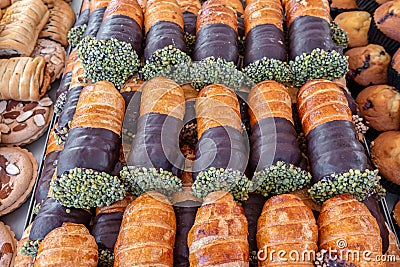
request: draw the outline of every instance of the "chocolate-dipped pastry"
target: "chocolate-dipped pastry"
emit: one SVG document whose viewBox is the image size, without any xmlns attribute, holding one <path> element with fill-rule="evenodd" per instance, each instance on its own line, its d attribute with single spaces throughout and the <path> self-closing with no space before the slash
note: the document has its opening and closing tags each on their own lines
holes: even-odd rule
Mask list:
<svg viewBox="0 0 400 267">
<path fill-rule="evenodd" d="M 262 213 L 258 221 L 257 234 L 257 239 L 258 249 L 264 253 L 258 254 L 263 256 L 259 261 L 259 266 L 276 266 L 280 267 L 289 266 L 313 266 L 313 257 L 292 257 L 295 255 L 300 255 L 305 256 L 304 252 L 315 252 L 318 250 L 318 227 L 311 209 L 304 204 L 299 197 L 291 194 L 282 194 L 284 195 L 275 196 L 269 199 L 265 204 L 263 208 Z M 281 251 L 281 249 L 293 256 L 284 255 L 286 261 L 282 261 L 282 257 L 272 251 Z"/>
<path fill-rule="evenodd" d="M 58 159 L 60 153 L 63 148 L 62 144 L 57 146 L 54 134 L 54 130 L 53 128 L 49 135 L 49 138 L 47 144 L 44 161 L 41 174 L 37 182 L 35 193 L 35 203 L 36 203 L 34 211 L 36 214 L 39 210 L 41 205 L 46 199 L 48 195 L 50 187 L 50 183 L 57 167 Z"/>
<path fill-rule="evenodd" d="M 102 81 L 87 86 L 82 89 L 71 124 L 69 136 L 59 157 L 57 169 L 57 177 L 51 182 L 52 195 L 56 200 L 68 207 L 85 208 L 106 206 L 125 197 L 125 189 L 118 177 L 110 175 L 118 161 L 120 154 L 120 139 L 125 107 L 124 99 L 111 83 L 106 81 Z"/>
<path fill-rule="evenodd" d="M 306 83 L 299 91 L 298 98 L 297 107 L 308 144 L 308 152 L 311 171 L 313 177 L 312 186 L 309 191 L 312 199 L 320 203 L 336 195 L 344 193 L 349 193 L 361 201 L 376 192 L 382 192 L 379 182 L 380 178 L 377 174 L 377 170 L 372 170 L 365 150 L 358 138 L 351 116 L 351 111 L 348 105 L 347 98 L 338 84 L 325 80 L 313 80 Z"/>
<path fill-rule="evenodd" d="M 114 248 L 119 232 L 124 212 L 127 206 L 132 202 L 134 198 L 129 195 L 122 200 L 112 204 L 109 206 L 96 209 L 96 216 L 94 219 L 93 227 L 91 232 L 95 239 L 98 246 L 99 252 L 99 258 L 98 267 L 112 267 L 114 263 Z"/>
<path fill-rule="evenodd" d="M 264 81 L 253 87 L 248 97 L 250 118 L 252 133 L 250 138 L 251 154 L 249 163 L 250 171 L 254 173 L 252 181 L 255 191 L 265 196 L 282 194 L 302 189 L 310 183 L 311 179 L 311 174 L 306 171 L 307 163 L 300 150 L 292 116 L 292 107 L 291 98 L 287 88 L 283 85 L 274 81 Z"/>
<path fill-rule="evenodd" d="M 204 202 L 197 212 L 195 222 L 188 235 L 189 256 L 190 266 L 196 266 L 200 267 L 211 266 L 249 266 L 249 245 L 247 239 L 248 232 L 247 229 L 247 221 L 243 209 L 239 203 L 235 202 L 233 196 L 227 192 L 223 191 L 218 191 L 210 193 L 205 199 Z"/>
<path fill-rule="evenodd" d="M 71 122 L 75 113 L 80 94 L 82 90 L 87 84 L 85 80 L 84 70 L 81 62 L 78 58 L 73 65 L 72 69 L 71 80 L 68 91 L 66 91 L 65 101 L 64 102 L 62 111 L 59 115 L 57 123 L 55 127 L 55 131 L 56 139 L 59 144 L 65 142 L 68 136 L 68 133 L 71 126 Z"/>
<path fill-rule="evenodd" d="M 291 81 L 291 73 L 287 62 L 287 56 L 283 30 L 283 8 L 280 0 L 258 0 L 252 2 L 246 6 L 244 16 L 246 41 L 244 57 L 244 68 L 243 72 L 256 83 L 266 80 L 275 80 L 279 82 L 287 82 Z"/>
<path fill-rule="evenodd" d="M 96 36 L 89 36 L 84 38 L 80 43 L 78 47 L 78 54 L 85 70 L 85 76 L 93 82 L 104 80 L 111 81 L 119 90 L 131 75 L 137 72 L 140 65 L 140 57 L 142 53 L 142 41 L 143 37 L 142 33 L 143 15 L 142 10 L 136 0 L 110 0 L 104 13 L 103 20 L 98 31 Z"/>
<path fill-rule="evenodd" d="M 320 216 L 318 218 L 320 250 L 336 251 L 338 255 L 331 255 L 340 260 L 344 260 L 357 266 L 374 267 L 386 266 L 385 262 L 375 261 L 370 261 L 378 255 L 383 255 L 382 244 L 381 238 L 379 234 L 379 228 L 378 224 L 365 205 L 347 194 L 343 194 L 330 199 L 323 204 Z M 359 255 L 364 255 L 364 257 L 354 257 L 355 253 Z M 351 251 L 352 253 L 345 252 Z"/>
<path fill-rule="evenodd" d="M 81 40 L 85 31 L 86 31 L 87 25 L 89 20 L 90 12 L 90 0 L 83 0 L 80 11 L 79 15 L 74 25 L 70 30 L 68 33 L 68 41 L 71 46 L 73 48 L 77 46 Z"/>
<path fill-rule="evenodd" d="M 2 26 L 0 34 L 0 58 L 21 57 L 29 57 L 33 51 L 39 34 L 49 19 L 49 11 L 46 5 L 40 0 L 22 0 L 15 2 L 8 8 L 6 10 L 1 20 Z"/>
<path fill-rule="evenodd" d="M 180 152 L 179 143 L 179 133 L 182 127 L 182 123 L 185 111 L 185 103 L 184 93 L 181 87 L 173 81 L 166 78 L 156 77 L 145 83 L 142 89 L 142 94 L 140 108 L 140 115 L 137 126 L 137 131 L 127 158 L 127 165 L 121 172 L 121 176 L 125 183 L 128 191 L 135 195 L 139 195 L 146 191 L 155 190 L 159 190 L 167 195 L 179 190 L 182 186 L 181 180 L 175 176 L 180 175 L 183 169 L 184 159 Z"/>
<path fill-rule="evenodd" d="M 194 48 L 196 37 L 196 31 L 197 15 L 201 8 L 201 4 L 199 0 L 177 0 L 178 4 L 180 5 L 184 20 L 184 34 L 185 39 L 186 47 L 188 54 L 191 54 Z"/>
<path fill-rule="evenodd" d="M 145 65 L 142 71 L 145 81 L 157 76 L 162 76 L 170 78 L 181 84 L 182 82 L 179 77 L 182 73 L 177 68 L 182 65 L 182 67 L 188 66 L 191 61 L 187 53 L 184 35 L 184 17 L 180 6 L 176 0 L 149 0 L 147 3 L 144 16 L 144 21 L 146 36 L 146 43 L 144 53 Z"/>
<path fill-rule="evenodd" d="M 96 36 L 101 24 L 103 19 L 104 13 L 108 4 L 109 0 L 90 0 L 90 12 L 88 21 L 86 29 L 84 33 L 83 32 L 83 37 L 90 36 L 94 37 L 95 36 Z"/>
<path fill-rule="evenodd" d="M 293 0 L 286 0 L 285 5 L 287 27 L 289 30 L 290 53 L 289 57 L 291 70 L 293 74 L 294 84 L 301 87 L 307 80 L 321 78 L 331 80 L 342 77 L 347 73 L 348 65 L 347 58 L 343 55 L 341 47 L 335 45 L 331 35 L 330 22 L 330 9 L 328 0 L 311 0 L 304 2 Z"/>
<path fill-rule="evenodd" d="M 167 197 L 157 192 L 149 192 L 142 195 L 128 205 L 125 211 L 123 218 L 119 235 L 114 249 L 115 258 L 114 267 L 133 266 L 164 266 L 173 267 L 173 249 L 175 241 L 176 229 L 176 220 L 173 208 Z"/>
<path fill-rule="evenodd" d="M 196 117 L 195 106 L 196 99 L 198 95 L 198 91 L 193 88 L 191 84 L 185 84 L 181 86 L 184 91 L 185 99 L 185 108 L 184 125 L 180 133 L 179 141 L 181 150 L 185 145 L 194 150 L 198 140 L 197 125 Z"/>
<path fill-rule="evenodd" d="M 198 16 L 196 30 L 196 41 L 193 53 L 193 60 L 198 61 L 193 66 L 191 73 L 195 81 L 196 89 L 200 89 L 209 84 L 223 84 L 234 89 L 239 89 L 244 78 L 242 73 L 235 68 L 239 58 L 238 47 L 238 26 L 237 15 L 235 11 L 225 3 L 225 0 L 212 0 L 204 3 Z"/>
<path fill-rule="evenodd" d="M 248 150 L 246 146 L 241 123 L 239 102 L 235 93 L 229 88 L 222 85 L 217 85 L 213 84 L 203 88 L 196 100 L 196 109 L 198 134 L 199 140 L 196 146 L 196 159 L 193 165 L 193 177 L 195 181 L 192 187 L 194 193 L 197 197 L 202 198 L 206 197 L 209 193 L 220 190 L 228 191 L 234 196 L 236 200 L 246 200 L 248 196 L 248 191 L 250 183 L 244 173 L 246 169 L 248 158 Z"/>
<path fill-rule="evenodd" d="M 51 231 L 45 238 L 39 247 L 38 254 L 34 265 L 38 267 L 78 266 L 83 267 L 96 267 L 98 260 L 98 254 L 96 242 L 84 225 L 72 223 L 63 223 L 62 226 Z"/>
<path fill-rule="evenodd" d="M 266 199 L 265 197 L 259 194 L 254 193 L 250 193 L 247 200 L 242 203 L 243 207 L 246 218 L 248 222 L 248 236 L 249 250 L 250 266 L 254 267 L 258 267 L 258 255 L 257 257 L 258 250 L 256 237 L 257 231 L 257 223 L 260 216 L 262 212 L 263 207 L 265 203 Z"/>
<path fill-rule="evenodd" d="M 73 49 L 69 55 L 68 58 L 59 86 L 57 89 L 56 94 L 56 102 L 54 106 L 54 113 L 58 116 L 59 116 L 63 109 L 65 104 L 67 92 L 70 86 L 72 79 L 73 68 L 75 64 L 78 59 L 77 50 Z"/>
<path fill-rule="evenodd" d="M 84 225 L 89 226 L 92 217 L 90 212 L 86 210 L 73 208 L 68 208 L 64 206 L 59 203 L 53 198 L 49 197 L 42 204 L 39 212 L 35 218 L 34 222 L 33 222 L 29 237 L 29 240 L 26 241 L 21 249 L 21 252 L 26 255 L 30 255 L 36 257 L 37 250 L 41 241 L 45 238 L 48 233 L 54 229 L 61 226 L 65 222 L 79 223 Z"/>
</svg>

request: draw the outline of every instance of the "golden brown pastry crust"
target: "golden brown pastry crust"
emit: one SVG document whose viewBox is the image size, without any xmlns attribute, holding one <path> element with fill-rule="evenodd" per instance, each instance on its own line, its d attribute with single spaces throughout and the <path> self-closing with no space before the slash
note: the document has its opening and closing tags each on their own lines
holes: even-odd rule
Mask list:
<svg viewBox="0 0 400 267">
<path fill-rule="evenodd" d="M 400 73 L 400 47 L 393 56 L 392 59 L 391 63 L 391 67 L 395 70 Z"/>
<path fill-rule="evenodd" d="M 199 0 L 177 0 L 178 3 L 181 7 L 182 12 L 189 12 L 197 15 L 201 8 L 201 4 Z"/>
<path fill-rule="evenodd" d="M 77 86 L 86 86 L 87 84 L 84 72 L 83 64 L 82 63 L 79 59 L 80 58 L 76 58 L 76 59 L 73 63 L 71 72 L 72 70 L 71 82 L 69 88 L 73 88 Z"/>
<path fill-rule="evenodd" d="M 350 11 L 348 12 L 344 12 L 338 15 L 334 20 L 343 30 L 347 32 L 349 40 L 348 47 L 350 48 L 364 46 L 368 45 L 368 33 L 370 26 L 371 20 L 371 16 L 368 12 L 364 11 Z"/>
<path fill-rule="evenodd" d="M 0 8 L 3 9 L 7 8 L 8 7 L 11 5 L 11 0 L 1 0 L 0 3 Z"/>
<path fill-rule="evenodd" d="M 110 205 L 111 206 L 97 207 L 96 210 L 96 216 L 100 214 L 112 213 L 119 212 L 124 212 L 126 208 L 131 202 L 135 200 L 136 197 L 135 197 L 131 195 L 127 195 L 125 198 Z"/>
<path fill-rule="evenodd" d="M 387 85 L 374 85 L 376 86 L 371 86 L 364 89 L 359 93 L 356 99 L 357 104 L 360 112 L 369 124 L 369 126 L 379 131 L 400 130 L 400 93 L 396 91 L 394 87 Z"/>
<path fill-rule="evenodd" d="M 120 91 L 121 93 L 126 92 L 130 92 L 141 91 L 142 86 L 144 83 L 145 82 L 137 77 L 131 77 L 124 85 Z"/>
<path fill-rule="evenodd" d="M 53 127 L 50 132 L 47 144 L 45 155 L 46 155 L 54 151 L 61 151 L 63 148 L 63 144 L 57 144 L 55 137 L 54 128 L 55 127 Z"/>
<path fill-rule="evenodd" d="M 204 202 L 197 212 L 194 224 L 188 234 L 189 259 L 191 267 L 214 266 L 248 266 L 249 262 L 249 247 L 247 239 L 248 231 L 247 221 L 242 206 L 233 200 L 233 196 L 227 192 L 223 191 L 216 191 L 208 195 L 204 200 Z"/>
<path fill-rule="evenodd" d="M 107 7 L 107 6 L 109 2 L 109 0 L 90 0 L 90 13 L 91 13 L 95 10 L 101 8 Z"/>
<path fill-rule="evenodd" d="M 373 217 L 367 207 L 362 203 L 353 198 L 347 194 L 343 194 L 330 199 L 323 204 L 320 215 L 318 219 L 319 233 L 319 249 L 328 249 L 341 251 L 340 244 L 345 244 L 345 250 L 360 251 L 360 256 L 365 250 L 372 253 L 371 258 L 377 255 L 382 255 L 382 242 L 379 227 L 375 217 Z M 353 263 L 361 267 L 376 267 L 385 266 L 384 263 L 370 261 L 366 261 L 361 255 L 360 260 Z M 351 256 L 348 261 L 352 262 Z M 342 253 L 345 257 L 347 253 Z"/>
<path fill-rule="evenodd" d="M 343 120 L 352 121 L 352 114 L 346 97 L 339 85 L 333 82 L 326 80 L 311 80 L 301 87 L 298 93 L 298 98 L 297 107 L 301 121 L 303 130 L 306 136 L 313 128 L 324 123 L 336 120 Z"/>
<path fill-rule="evenodd" d="M 119 135 L 121 134 L 124 117 L 125 105 L 124 99 L 111 82 L 105 81 L 100 81 L 96 83 L 88 85 L 82 89 L 73 119 L 71 125 L 71 129 L 75 127 L 80 127 L 101 128 L 110 130 Z"/>
<path fill-rule="evenodd" d="M 17 254 L 14 261 L 14 267 L 33 267 L 34 265 L 35 258 L 30 256 L 27 256 L 21 253 L 21 251 L 20 251 L 24 243 L 29 240 L 30 231 L 32 224 L 30 224 L 24 231 L 22 236 L 20 240 L 17 243 Z"/>
<path fill-rule="evenodd" d="M 55 0 L 54 6 L 50 11 L 50 15 L 49 20 L 39 35 L 39 38 L 46 38 L 54 41 L 59 43 L 65 47 L 68 45 L 68 39 L 67 35 L 69 30 L 71 29 L 74 24 L 75 20 L 75 13 L 68 3 L 63 0 Z"/>
<path fill-rule="evenodd" d="M 285 0 L 283 4 L 285 7 L 286 16 L 287 20 L 287 27 L 289 28 L 292 23 L 297 17 L 304 16 L 311 16 L 318 17 L 325 20 L 330 24 L 331 19 L 330 12 L 330 8 L 328 0 Z"/>
<path fill-rule="evenodd" d="M 0 59 L 0 98 L 3 100 L 14 99 L 12 100 L 33 101 L 38 101 L 46 92 L 50 83 L 50 76 L 47 69 L 45 59 L 40 56 L 35 58 L 25 57 L 19 57 L 7 59 Z"/>
<path fill-rule="evenodd" d="M 380 134 L 372 143 L 371 148 L 372 160 L 379 170 L 382 175 L 388 180 L 396 184 L 400 185 L 400 131 L 389 131 Z"/>
<path fill-rule="evenodd" d="M 6 56 L 30 56 L 38 38 L 39 33 L 47 22 L 49 17 L 49 12 L 47 6 L 45 6 L 42 0 L 22 0 L 12 4 L 6 11 L 1 21 L 0 25 L 1 29 L 0 34 L 0 53 Z"/>
<path fill-rule="evenodd" d="M 161 21 L 165 21 L 174 23 L 178 25 L 183 31 L 184 27 L 184 20 L 180 5 L 178 4 L 176 0 L 148 0 L 146 6 L 144 17 L 145 32 L 146 34 L 155 23 Z"/>
<path fill-rule="evenodd" d="M 400 201 L 398 201 L 395 206 L 393 212 L 393 216 L 398 226 L 400 226 Z"/>
<path fill-rule="evenodd" d="M 131 18 L 136 21 L 140 28 L 144 27 L 143 26 L 143 13 L 142 9 L 136 0 L 110 0 L 104 14 L 104 18 L 106 18 L 113 15 L 122 15 Z"/>
<path fill-rule="evenodd" d="M 98 248 L 93 236 L 91 236 L 88 230 L 84 225 L 71 223 L 63 223 L 62 226 L 51 231 L 42 242 L 39 247 L 37 257 L 34 266 L 37 267 L 65 267 L 69 266 L 92 267 L 97 267 L 98 257 Z"/>
<path fill-rule="evenodd" d="M 248 97 L 249 110 L 250 118 L 250 123 L 252 127 L 259 121 L 266 118 L 273 117 L 277 117 L 284 118 L 294 124 L 292 116 L 292 104 L 290 95 L 287 87 L 275 81 L 264 81 L 255 85 L 251 90 Z"/>
<path fill-rule="evenodd" d="M 389 247 L 386 253 L 387 258 L 388 257 L 391 257 L 390 260 L 386 261 L 386 267 L 398 267 L 398 263 L 400 260 L 400 249 L 397 243 L 397 240 L 395 235 L 389 228 Z"/>
<path fill-rule="evenodd" d="M 164 114 L 175 117 L 182 121 L 185 113 L 185 99 L 184 92 L 178 84 L 171 80 L 166 78 L 160 77 L 156 77 L 146 82 L 142 87 L 142 93 L 140 109 L 140 114 L 141 116 L 148 113 L 157 113 Z"/>
<path fill-rule="evenodd" d="M 242 132 L 240 109 L 239 103 L 236 94 L 229 88 L 223 85 L 213 84 L 205 87 L 200 91 L 195 104 L 196 114 L 197 120 L 198 140 L 206 130 L 220 126 L 229 126 L 234 128 L 241 132 Z"/>
<path fill-rule="evenodd" d="M 236 33 L 238 30 L 238 24 L 236 11 L 225 3 L 225 0 L 214 0 L 212 1 L 208 1 L 203 4 L 202 8 L 197 17 L 196 32 L 198 32 L 204 26 L 210 24 L 215 24 L 219 23 L 227 25 L 233 29 Z"/>
<path fill-rule="evenodd" d="M 400 22 L 400 0 L 395 0 L 393 1 L 389 1 L 383 4 L 375 10 L 374 16 L 374 20 L 379 30 L 383 32 L 387 36 L 392 39 L 400 43 L 400 32 L 398 29 Z M 377 23 L 382 19 L 385 18 L 388 14 L 392 14 L 381 23 Z"/>
<path fill-rule="evenodd" d="M 272 24 L 282 31 L 283 31 L 283 8 L 280 0 L 261 0 L 255 1 L 247 5 L 244 13 L 245 33 L 246 36 L 250 30 L 255 27 L 259 25 L 268 24 Z"/>
<path fill-rule="evenodd" d="M 158 266 L 173 267 L 173 250 L 176 232 L 176 220 L 174 211 L 172 205 L 164 195 L 156 192 L 147 192 L 129 204 L 125 211 L 122 222 L 119 235 L 114 250 L 115 258 L 114 267 L 149 266 Z"/>
<path fill-rule="evenodd" d="M 291 194 L 282 194 L 284 195 L 275 196 L 269 199 L 264 205 L 263 210 L 257 224 L 257 245 L 260 250 L 264 250 L 265 255 L 267 259 L 263 261 L 259 261 L 259 266 L 313 266 L 313 259 L 308 260 L 299 258 L 299 260 L 292 261 L 288 255 L 293 251 L 297 251 L 301 256 L 304 251 L 312 251 L 316 252 L 318 249 L 317 243 L 318 239 L 318 228 L 312 211 L 303 203 L 299 197 Z M 272 254 L 268 255 L 271 250 L 279 251 L 282 250 L 289 254 L 283 256 L 289 260 L 283 263 L 277 258 L 277 254 Z M 264 248 L 268 248 L 267 252 Z"/>
</svg>

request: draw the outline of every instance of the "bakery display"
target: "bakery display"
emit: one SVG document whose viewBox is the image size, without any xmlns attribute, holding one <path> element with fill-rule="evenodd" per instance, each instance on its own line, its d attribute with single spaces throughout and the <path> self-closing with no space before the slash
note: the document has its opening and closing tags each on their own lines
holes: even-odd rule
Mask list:
<svg viewBox="0 0 400 267">
<path fill-rule="evenodd" d="M 177 0 L 178 4 L 180 5 L 184 20 L 184 34 L 186 46 L 186 50 L 190 55 L 193 50 L 196 38 L 196 30 L 197 16 L 201 8 L 201 4 L 199 0 Z"/>
<path fill-rule="evenodd" d="M 393 56 L 392 59 L 391 63 L 389 64 L 388 73 L 388 84 L 389 84 L 395 87 L 397 91 L 400 91 L 400 47 Z"/>
<path fill-rule="evenodd" d="M 14 234 L 11 230 L 9 226 L 4 224 L 3 222 L 0 222 L 0 246 L 1 250 L 0 261 L 0 265 L 3 267 L 11 267 L 15 266 L 14 263 L 14 259 L 16 255 L 17 251 L 17 241 Z"/>
<path fill-rule="evenodd" d="M 331 0 L 330 3 L 330 12 L 333 19 L 334 19 L 339 15 L 346 12 L 349 12 L 357 10 L 358 7 L 357 6 L 356 0 Z"/>
<path fill-rule="evenodd" d="M 79 43 L 83 37 L 83 35 L 86 30 L 88 24 L 90 13 L 90 1 L 88 0 L 83 0 L 79 14 L 73 26 L 69 31 L 67 36 L 69 45 L 73 48 L 75 48 Z"/>
<path fill-rule="evenodd" d="M 216 266 L 220 265 L 225 266 L 248 266 L 249 258 L 249 253 L 247 237 L 247 223 L 242 206 L 234 201 L 234 197 L 226 191 L 216 191 L 209 194 L 204 200 L 204 202 L 197 212 L 196 218 L 193 227 L 190 229 L 188 237 L 189 255 L 190 266 Z"/>
<path fill-rule="evenodd" d="M 85 30 L 83 34 L 83 38 L 89 36 L 94 37 L 96 36 L 102 22 L 103 17 L 107 6 L 109 2 L 108 0 L 91 0 L 89 1 L 90 5 L 90 11 L 86 29 Z"/>
<path fill-rule="evenodd" d="M 348 46 L 350 48 L 364 46 L 368 45 L 368 33 L 370 26 L 371 20 L 371 16 L 368 12 L 364 11 L 351 11 L 349 12 L 345 12 L 340 14 L 336 17 L 334 21 L 347 33 L 349 41 Z"/>
</svg>

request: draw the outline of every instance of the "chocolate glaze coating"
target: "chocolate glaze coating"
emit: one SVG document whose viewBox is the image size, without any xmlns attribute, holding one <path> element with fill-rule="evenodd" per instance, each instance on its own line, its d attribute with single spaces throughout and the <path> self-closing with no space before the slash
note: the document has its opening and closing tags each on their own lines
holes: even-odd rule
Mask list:
<svg viewBox="0 0 400 267">
<path fill-rule="evenodd" d="M 51 152 L 45 156 L 45 158 L 42 171 L 38 181 L 35 193 L 35 199 L 36 203 L 40 203 L 46 199 L 47 197 L 50 186 L 50 183 L 57 166 L 58 159 L 60 152 L 61 151 L 53 151 Z"/>
<path fill-rule="evenodd" d="M 119 232 L 122 221 L 123 216 L 124 212 L 116 212 L 112 213 L 108 213 L 100 214 L 95 217 L 92 231 L 92 235 L 94 236 L 99 249 L 107 249 L 113 251 Z"/>
<path fill-rule="evenodd" d="M 100 128 L 85 128 L 77 127 L 71 129 L 69 132 L 69 136 L 59 157 L 57 171 L 57 176 L 61 176 L 65 172 L 77 167 L 82 168 L 88 168 L 103 172 L 109 173 L 112 172 L 119 158 L 120 146 L 121 141 L 120 136 L 109 130 Z"/>
<path fill-rule="evenodd" d="M 250 193 L 248 199 L 242 204 L 246 218 L 248 222 L 248 240 L 249 244 L 250 256 L 252 251 L 258 251 L 256 236 L 257 232 L 257 223 L 260 216 L 262 212 L 263 207 L 266 201 L 265 197 L 261 195 L 253 193 Z M 250 266 L 257 266 L 257 262 L 250 262 Z"/>
<path fill-rule="evenodd" d="M 337 120 L 339 121 L 333 121 L 322 124 L 313 129 L 307 136 L 309 161 L 313 178 L 312 183 L 316 183 L 324 177 L 334 173 L 343 173 L 347 172 L 351 169 L 356 170 L 356 169 L 363 170 L 370 168 L 367 155 L 364 148 L 358 139 L 358 137 L 353 123 L 349 121 Z"/>
<path fill-rule="evenodd" d="M 295 19 L 291 25 L 289 31 L 290 45 L 289 49 L 290 53 L 290 59 L 294 60 L 296 56 L 300 55 L 304 53 L 308 54 L 311 53 L 313 49 L 319 48 L 329 52 L 335 50 L 340 53 L 342 53 L 342 48 L 334 45 L 334 43 L 331 37 L 331 33 L 330 26 L 328 22 L 321 18 L 310 16 L 303 16 Z"/>
<path fill-rule="evenodd" d="M 121 15 L 113 15 L 104 19 L 97 33 L 97 39 L 104 40 L 108 40 L 112 38 L 131 44 L 133 48 L 139 56 L 142 54 L 142 41 L 143 37 L 142 30 L 138 24 L 135 20 L 127 16 Z"/>
<path fill-rule="evenodd" d="M 244 18 L 243 14 L 239 12 L 237 12 L 238 28 L 238 36 L 240 37 L 244 37 L 245 35 Z"/>
<path fill-rule="evenodd" d="M 103 16 L 106 9 L 106 7 L 102 7 L 94 10 L 92 12 L 89 16 L 88 24 L 83 36 L 86 37 L 86 36 L 90 36 L 94 37 L 96 36 L 101 24 L 102 24 Z"/>
<path fill-rule="evenodd" d="M 52 198 L 47 198 L 41 206 L 40 210 L 36 217 L 34 221 L 30 232 L 29 239 L 33 241 L 35 240 L 44 239 L 49 232 L 56 228 L 61 227 L 64 222 L 69 222 L 73 223 L 82 224 L 88 228 L 91 220 L 91 214 L 87 211 L 82 209 L 70 208 L 68 210 L 71 212 L 67 213 L 67 210 L 68 209 L 57 202 Z"/>
<path fill-rule="evenodd" d="M 183 11 L 184 21 L 184 31 L 194 36 L 196 35 L 196 31 L 197 15 L 191 12 L 185 11 L 184 13 Z"/>
<path fill-rule="evenodd" d="M 379 206 L 376 200 L 375 196 L 371 196 L 362 202 L 367 206 L 367 207 L 371 213 L 375 218 L 376 219 L 380 229 L 380 235 L 382 239 L 382 254 L 385 254 L 389 247 L 389 232 L 385 222 L 385 220 L 383 216 Z"/>
<path fill-rule="evenodd" d="M 273 24 L 265 24 L 261 25 L 258 25 L 250 30 L 247 35 L 245 44 L 244 65 L 246 66 L 252 63 L 265 57 L 267 58 L 276 59 L 285 62 L 287 58 L 287 54 L 285 44 L 284 35 L 282 31 Z"/>
<path fill-rule="evenodd" d="M 79 26 L 86 24 L 88 24 L 89 20 L 90 13 L 90 9 L 88 9 L 90 8 L 86 9 L 80 12 L 79 16 L 74 25 L 74 27 Z"/>
<path fill-rule="evenodd" d="M 75 113 L 80 94 L 84 86 L 75 86 L 67 91 L 67 94 L 65 104 L 63 109 L 59 117 L 57 125 L 55 129 L 56 132 L 60 132 L 64 128 L 68 127 L 69 122 L 71 122 Z"/>
<path fill-rule="evenodd" d="M 189 250 L 187 242 L 188 233 L 192 227 L 194 223 L 197 211 L 201 203 L 189 200 L 182 202 L 174 204 L 174 208 L 176 219 L 177 230 L 176 232 L 174 254 L 174 267 L 189 267 Z"/>
<path fill-rule="evenodd" d="M 136 134 L 137 130 L 137 125 L 140 112 L 141 92 L 137 91 L 132 91 L 134 92 L 125 92 L 121 93 L 125 101 L 126 114 L 125 115 L 124 119 L 123 128 L 127 130 L 131 133 Z"/>
<path fill-rule="evenodd" d="M 220 58 L 224 59 L 228 62 L 234 62 L 236 65 L 238 58 L 238 46 L 237 33 L 230 26 L 220 23 L 215 24 L 209 24 L 202 27 L 197 33 L 197 37 L 193 54 L 193 60 L 198 61 L 212 56 L 215 58 Z"/>
<path fill-rule="evenodd" d="M 301 153 L 297 139 L 297 133 L 292 123 L 284 118 L 270 118 L 264 118 L 252 127 L 252 133 L 250 138 L 251 154 L 249 163 L 250 171 L 259 171 L 268 167 L 272 164 L 276 164 L 279 160 L 305 169 L 307 165 L 305 160 Z"/>
<path fill-rule="evenodd" d="M 72 77 L 72 71 L 71 71 L 63 74 L 61 79 L 60 82 L 58 89 L 57 87 L 56 95 L 56 99 L 63 93 L 67 91 L 68 90 L 71 83 Z"/>
<path fill-rule="evenodd" d="M 156 50 L 162 49 L 170 45 L 186 53 L 186 47 L 184 37 L 184 32 L 178 24 L 171 22 L 163 21 L 159 21 L 152 25 L 146 36 L 146 44 L 144 52 L 144 57 L 147 61 L 153 54 Z"/>
<path fill-rule="evenodd" d="M 248 149 L 245 143 L 244 136 L 237 130 L 228 126 L 224 127 L 222 126 L 218 126 L 205 131 L 202 135 L 196 146 L 196 159 L 193 165 L 193 179 L 196 179 L 199 172 L 209 169 L 211 167 L 227 169 L 227 168 L 240 171 L 242 173 L 244 173 L 246 169 L 248 160 Z"/>
<path fill-rule="evenodd" d="M 181 162 L 180 158 L 184 159 L 179 147 L 179 133 L 183 126 L 183 122 L 175 117 L 157 113 L 148 113 L 139 117 L 136 135 L 132 143 L 131 150 L 128 155 L 127 164 L 128 166 L 132 166 L 149 168 L 153 167 L 157 169 L 161 168 L 168 171 L 172 171 L 176 175 L 180 175 L 179 170 L 183 170 L 184 162 Z"/>
</svg>

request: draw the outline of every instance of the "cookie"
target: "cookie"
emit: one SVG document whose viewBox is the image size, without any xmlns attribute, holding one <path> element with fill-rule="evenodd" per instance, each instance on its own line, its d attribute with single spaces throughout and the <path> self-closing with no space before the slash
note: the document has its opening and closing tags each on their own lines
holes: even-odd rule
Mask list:
<svg viewBox="0 0 400 267">
<path fill-rule="evenodd" d="M 33 267 L 35 259 L 33 257 L 24 255 L 20 251 L 24 243 L 28 240 L 29 240 L 30 231 L 32 224 L 30 224 L 25 230 L 21 238 L 17 243 L 17 251 L 16 256 L 14 262 L 14 267 Z"/>
<path fill-rule="evenodd" d="M 38 171 L 38 166 L 35 158 L 28 150 L 17 147 L 0 147 L 0 181 L 1 185 L 0 194 L 0 216 L 7 214 L 18 208 L 22 204 L 23 204 L 31 192 L 35 183 Z"/>
<path fill-rule="evenodd" d="M 8 146 L 19 145 L 26 145 L 38 139 L 47 129 L 52 117 L 53 111 L 53 104 L 50 98 L 46 96 L 39 101 L 30 102 L 9 100 L 0 101 L 0 118 L 1 144 Z"/>
<path fill-rule="evenodd" d="M 4 223 L 0 221 L 0 266 L 3 267 L 11 267 L 15 266 L 13 264 L 16 253 L 16 247 L 17 241 L 14 234 L 11 230 L 9 226 L 5 225 Z"/>
<path fill-rule="evenodd" d="M 38 56 L 42 56 L 45 60 L 47 64 L 47 67 L 49 71 L 51 79 L 51 82 L 53 82 L 61 76 L 65 64 L 66 58 L 66 52 L 64 48 L 57 42 L 45 39 L 39 39 L 37 43 L 31 56 L 34 57 Z"/>
</svg>

